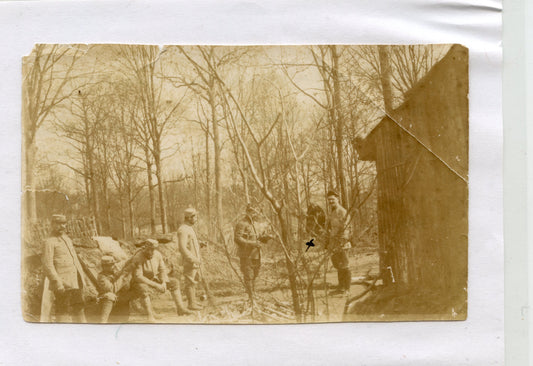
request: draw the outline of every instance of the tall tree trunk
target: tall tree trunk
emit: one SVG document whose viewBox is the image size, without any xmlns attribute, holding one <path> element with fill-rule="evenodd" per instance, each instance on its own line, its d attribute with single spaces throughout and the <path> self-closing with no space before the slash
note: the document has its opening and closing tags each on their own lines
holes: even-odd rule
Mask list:
<svg viewBox="0 0 533 366">
<path fill-rule="evenodd" d="M 304 234 L 305 220 L 303 212 L 302 203 L 300 184 L 300 178 L 299 163 L 297 160 L 295 163 L 295 171 L 296 191 L 297 195 L 296 196 L 297 200 L 298 220 L 298 243 L 302 240 Z M 298 245 L 298 248 L 302 248 L 302 246 Z"/>
<path fill-rule="evenodd" d="M 393 108 L 391 78 L 391 71 L 388 46 L 382 45 L 384 46 L 378 46 L 379 59 L 381 72 L 381 83 L 383 95 L 385 111 L 388 116 L 392 116 Z M 392 279 L 388 268 L 392 271 L 397 269 L 396 268 L 392 269 L 393 253 L 393 248 L 390 248 L 389 241 L 385 242 L 384 238 L 380 238 L 380 272 L 386 286 L 392 283 Z M 390 131 L 382 132 L 386 137 L 388 133 L 392 133 L 387 123 L 383 126 Z M 377 189 L 380 189 L 379 184 Z M 381 235 L 382 230 L 380 230 Z"/>
<path fill-rule="evenodd" d="M 291 292 L 293 304 L 293 308 L 296 316 L 297 321 L 302 321 L 302 313 L 300 301 L 300 297 L 298 291 L 297 279 L 296 274 L 296 269 L 288 256 L 286 254 L 286 264 Z M 290 242 L 290 235 L 288 229 L 288 222 L 285 220 L 286 216 L 283 209 L 282 208 L 275 210 L 280 224 L 282 240 L 283 240 L 288 251 L 291 247 Z"/>
<path fill-rule="evenodd" d="M 108 187 L 107 180 L 106 178 L 102 178 L 102 189 L 104 202 L 105 210 L 104 208 L 105 213 L 106 229 L 106 235 L 110 235 L 111 231 L 111 225 L 110 200 Z"/>
<path fill-rule="evenodd" d="M 162 172 L 161 159 L 159 153 L 154 154 L 154 161 L 156 168 L 156 175 L 158 182 L 158 192 L 160 207 L 160 217 L 162 230 L 163 234 L 167 232 L 167 214 L 166 210 L 165 189 L 165 185 L 163 179 Z"/>
<path fill-rule="evenodd" d="M 35 186 L 34 183 L 34 174 L 36 150 L 35 137 L 36 131 L 31 131 L 30 110 L 32 104 L 32 100 L 30 100 L 30 90 L 32 86 L 30 82 L 30 77 L 26 76 L 23 80 L 23 97 L 22 116 L 24 145 L 25 167 L 24 165 L 23 186 L 24 192 L 23 196 L 24 202 L 25 217 L 31 221 L 35 220 L 37 218 Z M 23 75 L 28 75 L 30 70 L 29 63 L 23 62 L 22 66 L 23 70 Z M 39 65 L 38 58 L 34 61 L 34 65 Z"/>
<path fill-rule="evenodd" d="M 156 212 L 155 214 L 156 209 L 155 200 L 154 187 L 152 173 L 152 165 L 149 151 L 147 147 L 145 147 L 146 168 L 147 174 L 148 186 L 150 206 L 150 224 L 151 234 L 156 234 L 156 222 L 155 218 Z"/>
<path fill-rule="evenodd" d="M 127 235 L 126 218 L 126 214 L 124 206 L 124 203 L 123 194 L 120 194 L 120 200 L 119 205 L 120 203 L 121 221 L 121 228 L 122 236 L 124 239 Z"/>
<path fill-rule="evenodd" d="M 129 229 L 127 237 L 129 238 L 133 238 L 134 234 L 134 224 L 135 226 L 134 217 L 134 212 L 133 201 L 131 177 L 128 176 L 127 187 L 128 210 L 128 217 Z"/>
<path fill-rule="evenodd" d="M 205 152 L 206 174 L 206 207 L 207 213 L 208 235 L 209 239 L 213 241 L 213 229 L 212 231 L 213 226 L 211 222 L 211 182 L 210 159 L 209 136 L 209 122 L 206 123 L 205 140 Z"/>
<path fill-rule="evenodd" d="M 222 196 L 221 173 L 221 149 L 219 128 L 217 118 L 216 108 L 215 89 L 214 91 L 215 81 L 214 77 L 210 74 L 209 87 L 209 102 L 211 109 L 211 120 L 213 128 L 214 161 L 215 179 L 215 195 L 216 221 L 218 226 L 223 227 L 222 212 Z"/>
<path fill-rule="evenodd" d="M 392 91 L 391 78 L 391 69 L 389 55 L 389 51 L 388 46 L 384 45 L 379 45 L 378 50 L 380 63 L 381 75 L 381 82 L 384 102 L 385 112 L 390 116 L 393 111 Z"/>
<path fill-rule="evenodd" d="M 133 235 L 135 223 L 133 217 L 134 217 L 133 210 L 133 194 L 131 185 L 132 185 L 131 179 L 131 175 L 130 171 L 128 171 L 126 177 L 126 183 L 127 185 L 126 189 L 128 201 L 128 231 L 126 235 L 126 237 L 131 238 L 133 238 Z"/>
<path fill-rule="evenodd" d="M 93 216 L 95 220 L 96 228 L 99 234 L 102 232 L 101 222 L 99 214 L 100 210 L 99 209 L 99 194 L 98 196 L 96 177 L 94 166 L 94 162 L 90 145 L 87 149 L 87 157 L 89 173 L 89 180 L 91 189 L 92 209 Z"/>
<path fill-rule="evenodd" d="M 35 187 L 34 180 L 35 159 L 36 153 L 36 147 L 34 142 L 26 142 L 25 155 L 25 170 L 24 193 L 25 203 L 26 217 L 33 221 L 37 219 L 37 208 Z"/>
<path fill-rule="evenodd" d="M 197 155 L 195 152 L 193 139 L 191 137 L 191 158 L 193 173 L 194 196 L 194 205 L 197 209 L 199 207 L 198 204 L 198 168 Z"/>
<path fill-rule="evenodd" d="M 327 166 L 326 164 L 327 171 L 327 175 L 328 185 L 329 189 L 338 189 L 338 166 L 335 162 L 335 143 L 334 122 L 334 117 L 332 114 L 332 110 L 329 110 L 331 123 L 328 127 L 328 131 L 329 139 L 330 143 L 328 144 L 330 150 L 327 156 Z M 335 180 L 336 184 L 333 184 Z"/>
<path fill-rule="evenodd" d="M 330 46 L 333 66 L 332 67 L 333 91 L 333 110 L 335 126 L 335 136 L 337 159 L 337 171 L 338 183 L 341 197 L 341 201 L 344 207 L 347 207 L 348 203 L 344 163 L 343 144 L 344 124 L 344 120 L 341 106 L 339 73 L 338 68 L 339 56 L 337 52 L 337 46 L 333 45 Z"/>
<path fill-rule="evenodd" d="M 284 123 L 280 123 L 278 126 L 278 136 L 279 140 L 278 151 L 279 160 L 280 164 L 277 165 L 279 169 L 278 174 L 284 178 L 282 183 L 283 191 L 282 195 L 288 202 L 288 197 L 290 196 L 289 191 L 288 183 L 289 179 L 289 172 L 284 165 L 286 165 L 285 161 L 289 155 L 287 148 L 285 141 L 284 143 L 285 137 L 283 131 L 283 127 Z M 290 214 L 287 210 L 283 210 L 285 217 L 287 237 L 290 241 L 286 241 L 287 246 L 292 249 L 293 245 L 293 241 L 291 240 L 293 236 L 291 224 L 291 219 Z"/>
<path fill-rule="evenodd" d="M 246 165 L 244 156 L 243 155 L 242 162 L 243 162 L 242 165 L 243 165 L 242 170 L 242 177 L 244 191 L 246 204 L 247 203 L 250 203 L 250 196 L 248 180 L 247 175 L 247 167 Z"/>
</svg>

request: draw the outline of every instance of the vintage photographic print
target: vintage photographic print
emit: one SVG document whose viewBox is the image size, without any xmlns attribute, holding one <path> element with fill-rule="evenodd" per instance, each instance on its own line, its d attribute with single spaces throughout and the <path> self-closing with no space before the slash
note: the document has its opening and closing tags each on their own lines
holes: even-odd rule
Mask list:
<svg viewBox="0 0 533 366">
<path fill-rule="evenodd" d="M 256 324 L 421 320 L 464 320 L 467 316 L 468 228 L 468 49 L 459 45 L 170 46 L 111 44 L 37 44 L 22 61 L 23 184 L 22 189 L 22 313 L 28 322 Z"/>
</svg>

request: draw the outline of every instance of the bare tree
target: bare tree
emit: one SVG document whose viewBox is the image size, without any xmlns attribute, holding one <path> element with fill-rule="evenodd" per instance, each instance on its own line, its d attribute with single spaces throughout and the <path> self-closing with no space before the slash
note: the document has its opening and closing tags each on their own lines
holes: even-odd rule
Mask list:
<svg viewBox="0 0 533 366">
<path fill-rule="evenodd" d="M 157 182 L 161 224 L 163 233 L 167 233 L 167 220 L 164 177 L 162 160 L 164 147 L 163 140 L 167 131 L 175 125 L 185 94 L 178 96 L 177 100 L 168 99 L 164 97 L 165 86 L 162 78 L 157 77 L 162 68 L 160 57 L 160 49 L 156 46 L 142 46 L 120 45 L 117 50 L 123 75 L 130 81 L 135 91 L 139 96 L 141 111 L 140 129 L 150 138 L 150 144 L 146 144 L 146 153 L 149 151 L 154 163 Z M 147 156 L 147 173 L 149 181 L 152 174 L 149 170 L 150 160 Z"/>
<path fill-rule="evenodd" d="M 244 112 L 245 109 L 237 98 L 217 72 L 212 70 L 219 86 L 223 92 L 222 95 L 226 104 L 232 107 L 227 109 L 236 112 L 227 114 L 228 132 L 234 135 L 234 141 L 237 141 L 242 149 L 248 167 L 253 180 L 260 190 L 262 194 L 269 202 L 277 217 L 281 231 L 278 236 L 285 259 L 291 291 L 294 311 L 298 319 L 301 319 L 302 312 L 301 303 L 301 296 L 299 292 L 296 265 L 290 251 L 290 245 L 291 239 L 289 226 L 289 222 L 287 221 L 286 208 L 283 202 L 283 197 L 278 196 L 273 190 L 272 181 L 268 176 L 269 170 L 266 166 L 267 161 L 265 157 L 265 147 L 269 138 L 274 130 L 281 122 L 281 116 L 279 112 L 273 120 L 267 121 L 263 120 L 261 124 L 265 131 L 261 134 L 253 127 L 248 115 Z M 246 131 L 250 138 L 246 140 L 241 131 L 240 124 L 245 125 Z"/>
<path fill-rule="evenodd" d="M 137 152 L 138 148 L 137 139 L 136 120 L 137 116 L 136 109 L 138 104 L 136 96 L 129 92 L 128 84 L 123 82 L 117 82 L 114 86 L 114 92 L 111 101 L 111 105 L 115 113 L 110 120 L 111 124 L 108 137 L 112 151 L 111 164 L 112 173 L 111 177 L 120 200 L 121 218 L 121 223 L 123 236 L 130 238 L 134 236 L 135 221 L 134 203 L 136 198 L 142 189 L 142 185 L 138 183 L 137 175 L 143 170 L 139 165 L 140 159 L 137 158 Z"/>
<path fill-rule="evenodd" d="M 34 174 L 36 153 L 37 153 L 36 137 L 39 130 L 53 111 L 57 107 L 73 94 L 74 89 L 73 84 L 73 72 L 75 64 L 79 57 L 80 52 L 76 46 L 66 46 L 37 44 L 31 54 L 23 59 L 23 99 L 22 116 L 24 143 L 24 180 L 23 184 L 25 188 L 27 201 L 26 210 L 27 216 L 32 219 L 36 219 L 36 208 Z"/>
<path fill-rule="evenodd" d="M 197 46 L 192 49 L 188 49 L 181 46 L 176 47 L 192 67 L 193 73 L 191 78 L 181 77 L 181 83 L 192 89 L 195 94 L 206 103 L 209 109 L 207 116 L 209 122 L 206 121 L 204 129 L 206 134 L 206 164 L 207 174 L 209 174 L 209 142 L 210 130 L 212 134 L 214 153 L 215 193 L 215 201 L 216 219 L 217 225 L 223 226 L 222 201 L 222 194 L 221 159 L 222 145 L 220 128 L 219 123 L 222 118 L 220 110 L 220 92 L 216 77 L 223 71 L 225 67 L 238 61 L 246 52 L 243 48 L 235 47 L 235 48 L 208 46 Z M 208 210 L 209 212 L 210 202 L 208 202 Z"/>
<path fill-rule="evenodd" d="M 98 154 L 99 144 L 108 143 L 99 136 L 105 128 L 105 121 L 109 116 L 109 112 L 101 84 L 96 84 L 92 86 L 77 90 L 74 96 L 70 98 L 68 108 L 70 115 L 55 119 L 54 124 L 58 136 L 65 139 L 74 151 L 75 156 L 69 156 L 58 163 L 69 168 L 79 175 L 84 178 L 87 203 L 95 219 L 98 231 L 102 230 L 100 211 L 100 194 L 104 191 L 98 187 L 101 180 L 100 173 L 107 174 L 105 165 L 107 162 Z"/>
<path fill-rule="evenodd" d="M 341 94 L 341 79 L 339 61 L 342 51 L 339 46 L 333 45 L 327 46 L 314 46 L 309 48 L 313 62 L 293 65 L 282 64 L 281 66 L 292 85 L 297 88 L 300 92 L 311 98 L 314 102 L 326 112 L 328 123 L 327 125 L 331 127 L 329 131 L 332 150 L 334 146 L 336 186 L 339 190 L 342 204 L 346 206 L 348 202 L 348 192 L 345 174 L 344 139 L 344 135 L 345 125 Z M 310 67 L 308 66 L 313 65 L 319 73 L 323 87 L 319 97 L 316 96 L 303 88 L 295 81 L 295 73 L 289 72 L 289 67 L 294 66 L 298 69 Z M 297 70 L 296 73 L 300 72 L 302 70 Z"/>
<path fill-rule="evenodd" d="M 382 107 L 384 94 L 389 92 L 382 90 L 382 72 L 388 72 L 390 80 L 390 101 L 392 109 L 403 102 L 406 93 L 416 85 L 445 53 L 449 47 L 442 45 L 394 45 L 388 46 L 382 45 L 380 46 L 367 46 L 351 47 L 346 49 L 346 62 L 352 72 L 357 78 L 362 88 L 375 105 Z M 385 48 L 387 58 L 386 65 L 382 64 Z M 384 66 L 388 66 L 388 71 L 383 70 Z"/>
</svg>

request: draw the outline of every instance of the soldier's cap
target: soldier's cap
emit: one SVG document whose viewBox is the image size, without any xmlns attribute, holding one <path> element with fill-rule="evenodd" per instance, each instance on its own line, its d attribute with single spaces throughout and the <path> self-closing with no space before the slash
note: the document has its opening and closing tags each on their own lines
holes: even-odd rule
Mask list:
<svg viewBox="0 0 533 366">
<path fill-rule="evenodd" d="M 197 213 L 196 209 L 195 209 L 191 207 L 188 208 L 184 210 L 184 215 L 185 217 L 189 217 L 192 216 L 197 215 Z"/>
<path fill-rule="evenodd" d="M 144 242 L 144 248 L 148 248 L 153 249 L 157 248 L 159 244 L 157 240 L 151 239 L 146 239 Z"/>
<path fill-rule="evenodd" d="M 339 198 L 339 194 L 335 191 L 333 190 L 329 190 L 327 194 L 327 197 L 333 196 Z"/>
<path fill-rule="evenodd" d="M 105 255 L 101 257 L 101 264 L 104 265 L 110 265 L 115 263 L 115 258 L 113 256 Z"/>
<path fill-rule="evenodd" d="M 57 223 L 67 223 L 67 219 L 66 219 L 65 215 L 59 214 L 55 214 L 53 215 L 52 216 L 52 222 Z"/>
</svg>

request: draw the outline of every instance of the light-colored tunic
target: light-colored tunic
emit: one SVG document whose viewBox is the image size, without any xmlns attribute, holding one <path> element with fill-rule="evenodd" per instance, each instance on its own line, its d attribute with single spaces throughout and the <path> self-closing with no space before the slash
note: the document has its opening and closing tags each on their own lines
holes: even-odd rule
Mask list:
<svg viewBox="0 0 533 366">
<path fill-rule="evenodd" d="M 351 243 L 349 242 L 350 236 L 350 231 L 349 224 L 346 224 L 347 214 L 346 209 L 339 205 L 337 208 L 330 211 L 327 220 L 327 228 L 329 229 L 330 239 L 333 243 L 342 243 L 341 246 L 343 249 L 347 249 L 351 248 Z"/>
</svg>

